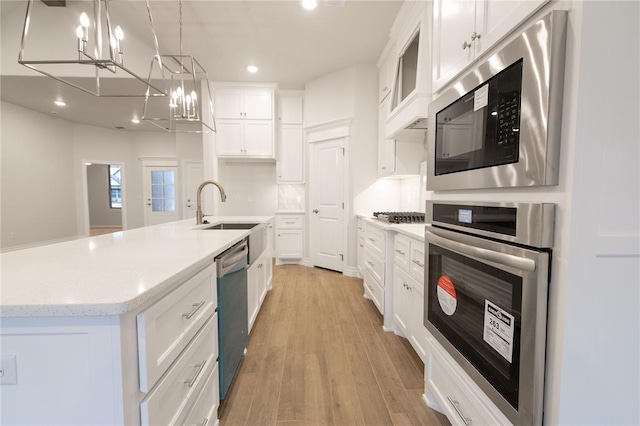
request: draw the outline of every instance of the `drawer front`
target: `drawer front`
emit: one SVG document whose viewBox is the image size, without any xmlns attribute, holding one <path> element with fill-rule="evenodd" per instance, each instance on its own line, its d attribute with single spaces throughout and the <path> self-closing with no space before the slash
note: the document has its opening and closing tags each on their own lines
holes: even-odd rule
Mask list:
<svg viewBox="0 0 640 426">
<path fill-rule="evenodd" d="M 276 217 L 276 229 L 302 229 L 303 225 L 304 217 L 302 216 L 288 215 L 280 215 Z"/>
<path fill-rule="evenodd" d="M 364 276 L 364 287 L 365 295 L 369 297 L 382 315 L 384 315 L 384 290 L 380 286 L 373 276 L 366 269 Z"/>
<path fill-rule="evenodd" d="M 385 266 L 384 262 L 377 256 L 371 252 L 371 248 L 366 247 L 364 251 L 364 266 L 369 272 L 377 281 L 381 287 L 385 286 L 384 280 Z"/>
<path fill-rule="evenodd" d="M 453 425 L 462 425 L 469 424 L 473 425 L 492 424 L 505 424 L 492 416 L 464 383 L 464 379 L 455 372 L 450 365 L 443 357 L 439 349 L 434 348 L 430 348 L 429 355 L 430 367 L 426 377 L 428 382 L 427 385 L 436 397 L 448 418 Z"/>
<path fill-rule="evenodd" d="M 365 241 L 368 247 L 370 247 L 374 253 L 384 260 L 385 258 L 386 245 L 385 236 L 385 232 L 376 228 L 372 226 L 366 226 L 366 232 Z"/>
<path fill-rule="evenodd" d="M 217 314 L 215 314 L 205 325 L 197 336 L 175 363 L 162 378 L 157 385 L 147 396 L 140 405 L 141 421 L 142 425 L 174 425 L 191 409 L 215 366 L 218 351 L 217 342 Z"/>
<path fill-rule="evenodd" d="M 406 272 L 410 271 L 410 239 L 400 234 L 396 234 L 394 241 L 394 263 Z"/>
<path fill-rule="evenodd" d="M 359 237 L 364 237 L 364 236 L 366 233 L 365 228 L 366 226 L 363 219 L 358 219 L 357 224 L 357 232 Z"/>
<path fill-rule="evenodd" d="M 424 250 L 424 243 L 414 240 L 410 240 L 410 270 L 411 274 L 419 283 L 424 284 L 424 265 L 425 261 Z"/>
<path fill-rule="evenodd" d="M 217 411 L 219 404 L 219 384 L 218 363 L 216 363 L 204 386 L 202 391 L 195 402 L 192 409 L 186 414 L 185 419 L 180 419 L 177 424 L 189 425 L 212 426 L 216 425 L 217 415 Z"/>
<path fill-rule="evenodd" d="M 215 265 L 212 264 L 200 272 L 152 306 L 137 316 L 138 352 L 140 383 L 140 390 L 147 393 L 167 369 L 184 349 L 202 326 L 215 310 L 217 305 L 216 274 Z"/>
</svg>

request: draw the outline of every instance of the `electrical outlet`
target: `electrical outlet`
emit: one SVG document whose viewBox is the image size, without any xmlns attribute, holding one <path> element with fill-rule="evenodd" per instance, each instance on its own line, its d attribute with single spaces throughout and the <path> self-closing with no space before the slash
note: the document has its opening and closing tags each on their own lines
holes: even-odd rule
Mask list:
<svg viewBox="0 0 640 426">
<path fill-rule="evenodd" d="M 17 385 L 17 361 L 15 355 L 2 355 L 0 358 L 0 385 Z"/>
</svg>

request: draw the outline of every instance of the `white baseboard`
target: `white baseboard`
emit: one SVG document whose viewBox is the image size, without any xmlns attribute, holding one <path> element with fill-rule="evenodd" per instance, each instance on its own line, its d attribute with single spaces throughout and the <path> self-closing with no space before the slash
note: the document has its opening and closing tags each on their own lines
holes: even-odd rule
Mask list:
<svg viewBox="0 0 640 426">
<path fill-rule="evenodd" d="M 304 266 L 310 267 L 314 267 L 314 265 L 311 261 L 310 258 L 304 258 L 301 264 Z"/>
<path fill-rule="evenodd" d="M 347 267 L 343 273 L 343 274 L 350 277 L 360 278 L 359 273 L 359 271 L 357 267 Z"/>
<path fill-rule="evenodd" d="M 422 398 L 425 403 L 428 407 L 441 413 L 445 415 L 447 414 L 444 411 L 438 403 L 433 396 L 427 393 L 426 389 L 425 388 L 425 393 L 422 394 Z"/>
</svg>

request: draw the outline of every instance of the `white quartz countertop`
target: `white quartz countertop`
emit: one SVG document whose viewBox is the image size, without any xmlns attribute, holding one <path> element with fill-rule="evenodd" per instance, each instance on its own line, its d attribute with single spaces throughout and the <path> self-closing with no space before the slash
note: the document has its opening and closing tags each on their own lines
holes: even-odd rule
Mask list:
<svg viewBox="0 0 640 426">
<path fill-rule="evenodd" d="M 0 315 L 6 317 L 64 316 L 118 315 L 132 310 L 146 301 L 160 295 L 175 284 L 186 279 L 213 261 L 214 257 L 250 234 L 250 230 L 201 230 L 206 227 L 222 222 L 249 223 L 266 223 L 272 220 L 271 216 L 242 216 L 222 217 L 204 217 L 211 223 L 207 225 L 196 225 L 194 219 L 141 228 L 10 252 L 0 254 Z"/>
<path fill-rule="evenodd" d="M 387 223 L 377 219 L 361 215 L 357 215 L 368 223 L 380 229 L 397 232 L 419 240 L 424 242 L 425 232 L 425 223 L 397 224 Z"/>
</svg>

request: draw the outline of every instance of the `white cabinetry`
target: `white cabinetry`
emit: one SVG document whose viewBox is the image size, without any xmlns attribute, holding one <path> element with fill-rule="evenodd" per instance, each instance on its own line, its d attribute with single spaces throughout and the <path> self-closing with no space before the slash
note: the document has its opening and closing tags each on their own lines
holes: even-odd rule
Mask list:
<svg viewBox="0 0 640 426">
<path fill-rule="evenodd" d="M 304 183 L 304 149 L 303 126 L 303 91 L 280 91 L 279 98 L 279 121 L 278 160 L 276 165 L 277 179 L 278 184 Z"/>
<path fill-rule="evenodd" d="M 396 233 L 394 240 L 394 311 L 395 331 L 408 339 L 422 360 L 426 361 L 428 339 L 429 334 L 423 324 L 424 306 L 424 280 L 423 275 L 424 251 L 422 242 Z"/>
<path fill-rule="evenodd" d="M 433 76 L 432 89 L 434 93 L 439 91 L 478 57 L 488 50 L 549 0 L 512 1 L 464 0 L 433 0 Z"/>
<path fill-rule="evenodd" d="M 250 333 L 251 331 L 267 292 L 270 284 L 272 271 L 271 266 L 271 258 L 266 249 L 255 261 L 248 270 L 247 296 L 248 328 Z"/>
<path fill-rule="evenodd" d="M 364 292 L 365 296 L 373 301 L 381 314 L 385 315 L 385 277 L 386 267 L 385 263 L 386 255 L 386 235 L 384 231 L 368 224 L 365 226 L 365 244 L 363 256 L 364 258 Z"/>
<path fill-rule="evenodd" d="M 509 421 L 447 353 L 434 338 L 429 337 L 427 356 L 425 364 L 425 393 L 427 400 L 436 401 L 434 407 L 443 411 L 453 425 L 512 425 Z"/>
<path fill-rule="evenodd" d="M 364 219 L 358 217 L 357 226 L 358 243 L 357 252 L 358 266 L 358 270 L 360 277 L 364 277 L 364 256 L 365 240 L 366 236 Z"/>
<path fill-rule="evenodd" d="M 218 85 L 215 89 L 214 96 L 216 124 L 216 153 L 218 157 L 233 157 L 274 158 L 274 128 L 273 124 L 274 108 L 274 85 L 264 86 L 232 87 Z"/>
<path fill-rule="evenodd" d="M 152 424 L 183 424 L 189 419 L 202 423 L 206 418 L 210 424 L 216 424 L 218 401 L 218 351 L 216 303 L 216 266 L 212 263 L 192 273 L 164 294 L 151 299 L 136 309 L 121 315 L 58 317 L 3 318 L 1 334 L 3 354 L 15 354 L 18 365 L 18 384 L 2 386 L 2 422 L 8 424 L 75 424 L 92 425 L 115 424 L 139 425 Z"/>
<path fill-rule="evenodd" d="M 276 213 L 276 255 L 277 261 L 284 260 L 290 261 L 303 259 L 304 253 L 304 214 Z"/>
</svg>

